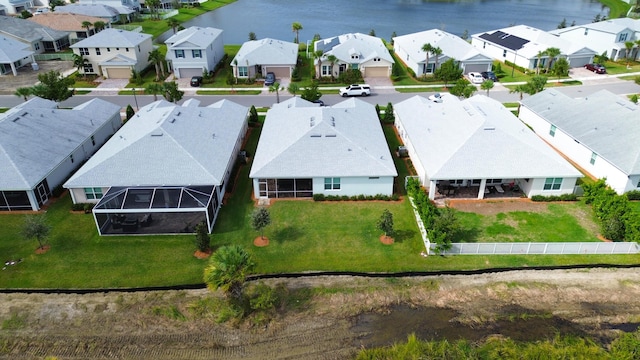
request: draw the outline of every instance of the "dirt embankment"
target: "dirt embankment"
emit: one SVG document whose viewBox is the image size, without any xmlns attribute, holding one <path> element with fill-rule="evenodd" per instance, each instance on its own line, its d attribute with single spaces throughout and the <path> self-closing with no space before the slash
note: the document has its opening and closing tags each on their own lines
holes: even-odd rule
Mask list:
<svg viewBox="0 0 640 360">
<path fill-rule="evenodd" d="M 316 286 L 343 290 L 339 291 L 325 291 L 311 299 L 303 308 L 280 314 L 266 326 L 250 326 L 247 322 L 235 327 L 192 316 L 188 308 L 201 298 L 220 295 L 203 290 L 132 293 L 108 293 L 79 295 L 0 294 L 0 318 L 3 328 L 0 332 L 0 358 L 15 359 L 42 359 L 47 356 L 57 356 L 62 359 L 344 359 L 354 355 L 367 337 L 378 329 L 356 326 L 356 315 L 368 311 L 387 312 L 397 304 L 442 308 L 455 313 L 454 321 L 461 326 L 481 326 L 509 316 L 510 309 L 554 316 L 576 325 L 586 333 L 601 338 L 613 337 L 612 324 L 631 324 L 640 322 L 640 269 L 592 269 L 573 271 L 519 271 L 472 276 L 449 276 L 410 278 L 394 280 L 341 277 L 306 278 L 285 280 L 286 285 L 292 289 Z M 156 309 L 169 309 L 173 307 L 187 317 L 183 320 L 160 314 Z"/>
</svg>

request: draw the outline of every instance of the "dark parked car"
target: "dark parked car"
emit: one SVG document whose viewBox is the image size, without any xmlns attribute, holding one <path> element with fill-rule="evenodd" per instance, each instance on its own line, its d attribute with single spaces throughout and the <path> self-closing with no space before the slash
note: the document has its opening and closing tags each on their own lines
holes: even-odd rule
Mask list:
<svg viewBox="0 0 640 360">
<path fill-rule="evenodd" d="M 203 81 L 203 77 L 201 76 L 194 76 L 191 78 L 190 85 L 193 87 L 198 87 L 201 85 Z"/>
<path fill-rule="evenodd" d="M 486 80 L 490 80 L 494 82 L 498 82 L 499 81 L 497 77 L 493 71 L 484 71 L 486 72 L 481 72 L 482 77 Z"/>
<path fill-rule="evenodd" d="M 322 100 L 318 99 L 318 100 L 311 101 L 316 104 L 317 104 L 321 107 L 324 107 L 325 105 L 325 104 Z"/>
<path fill-rule="evenodd" d="M 598 74 L 606 74 L 606 67 L 600 64 L 586 64 L 584 67 L 588 70 Z"/>
<path fill-rule="evenodd" d="M 264 85 L 266 86 L 270 86 L 274 84 L 276 79 L 275 73 L 271 72 L 268 72 L 266 75 Z"/>
</svg>

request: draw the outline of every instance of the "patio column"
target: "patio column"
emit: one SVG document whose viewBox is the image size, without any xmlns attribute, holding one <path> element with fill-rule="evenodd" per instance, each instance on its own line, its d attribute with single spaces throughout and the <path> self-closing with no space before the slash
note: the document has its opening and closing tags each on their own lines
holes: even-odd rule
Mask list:
<svg viewBox="0 0 640 360">
<path fill-rule="evenodd" d="M 16 67 L 14 62 L 11 62 L 10 64 L 12 72 L 14 76 L 18 76 Z"/>
<path fill-rule="evenodd" d="M 431 200 L 435 200 L 436 185 L 436 181 L 434 180 L 430 180 L 429 185 L 429 199 Z"/>
<path fill-rule="evenodd" d="M 482 178 L 481 181 L 479 189 L 478 197 L 477 198 L 479 199 L 483 199 L 484 197 L 486 185 L 486 179 Z"/>
</svg>

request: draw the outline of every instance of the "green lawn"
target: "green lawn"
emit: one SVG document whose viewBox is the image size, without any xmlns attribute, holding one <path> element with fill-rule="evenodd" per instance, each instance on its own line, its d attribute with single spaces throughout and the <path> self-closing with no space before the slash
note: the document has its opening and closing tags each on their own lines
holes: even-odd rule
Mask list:
<svg viewBox="0 0 640 360">
<path fill-rule="evenodd" d="M 640 62 L 634 61 L 627 62 L 626 60 L 620 60 L 616 62 L 612 61 L 608 61 L 604 64 L 606 68 L 608 74 L 622 74 L 629 73 L 640 72 Z M 629 65 L 627 68 L 627 63 Z"/>
<path fill-rule="evenodd" d="M 456 241 L 473 243 L 482 242 L 590 242 L 599 241 L 595 234 L 590 233 L 578 222 L 573 214 L 587 205 L 578 202 L 554 203 L 547 206 L 548 212 L 524 212 L 520 211 L 507 213 L 501 213 L 491 216 L 480 215 L 476 213 L 458 212 L 464 231 Z"/>
<path fill-rule="evenodd" d="M 599 0 L 602 4 L 610 9 L 609 16 L 612 19 L 622 17 L 626 17 L 627 14 L 630 8 L 630 4 L 622 0 Z"/>
</svg>

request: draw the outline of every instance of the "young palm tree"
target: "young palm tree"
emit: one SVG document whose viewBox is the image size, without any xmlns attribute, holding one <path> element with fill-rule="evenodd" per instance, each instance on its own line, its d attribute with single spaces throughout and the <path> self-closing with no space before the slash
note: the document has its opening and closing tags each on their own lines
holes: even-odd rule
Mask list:
<svg viewBox="0 0 640 360">
<path fill-rule="evenodd" d="M 330 63 L 330 69 L 331 67 L 330 73 L 331 71 L 331 76 L 332 82 L 334 79 L 334 72 L 333 68 L 338 59 L 335 55 L 331 54 L 326 57 L 326 58 Z"/>
<path fill-rule="evenodd" d="M 640 54 L 640 39 L 638 40 L 636 40 L 635 43 L 637 49 L 635 59 L 637 59 Z"/>
<path fill-rule="evenodd" d="M 283 89 L 280 87 L 280 83 L 276 82 L 274 84 L 269 87 L 269 92 L 274 92 L 276 93 L 277 103 L 279 103 L 279 91 Z"/>
<path fill-rule="evenodd" d="M 425 52 L 426 56 L 426 60 L 424 74 L 425 76 L 427 73 L 427 71 L 430 59 L 430 53 L 433 49 L 433 47 L 430 43 L 426 43 L 422 46 L 421 50 Z"/>
<path fill-rule="evenodd" d="M 292 25 L 292 30 L 295 34 L 295 42 L 296 44 L 299 43 L 299 31 L 303 29 L 302 24 L 298 22 L 293 22 Z"/>
<path fill-rule="evenodd" d="M 160 76 L 161 74 L 164 79 L 164 57 L 161 52 L 157 49 L 153 49 L 149 54 L 148 60 L 152 62 L 154 64 L 155 68 L 156 76 L 155 80 L 156 82 L 160 80 Z"/>
<path fill-rule="evenodd" d="M 625 44 L 626 54 L 625 52 L 625 57 L 627 61 L 627 67 L 629 67 L 630 63 L 630 59 L 633 48 L 635 44 L 633 41 L 626 41 Z"/>
<path fill-rule="evenodd" d="M 154 101 L 157 101 L 157 98 L 159 94 L 163 94 L 166 88 L 162 85 L 164 84 L 156 83 L 151 83 L 145 88 L 145 92 L 153 95 L 154 97 Z"/>
<path fill-rule="evenodd" d="M 434 47 L 432 50 L 433 55 L 434 53 L 435 58 L 435 62 L 434 71 L 438 68 L 439 57 L 442 53 L 443 52 L 441 48 L 437 47 Z"/>
<path fill-rule="evenodd" d="M 180 26 L 180 22 L 176 20 L 176 19 L 172 17 L 167 20 L 167 24 L 172 28 L 174 34 L 175 34 L 178 27 Z"/>
<path fill-rule="evenodd" d="M 86 77 L 86 73 L 84 73 L 84 65 L 89 62 L 87 58 L 86 60 L 83 55 L 75 54 L 73 54 L 73 63 L 76 68 L 77 68 L 79 74 L 82 70 L 83 76 L 84 77 Z"/>
<path fill-rule="evenodd" d="M 549 57 L 549 61 L 547 65 L 547 73 L 549 73 L 553 62 L 557 56 L 561 54 L 560 48 L 556 48 L 552 47 L 545 50 L 543 53 Z"/>
<path fill-rule="evenodd" d="M 31 88 L 25 87 L 20 87 L 22 88 L 17 88 L 14 94 L 19 97 L 21 97 L 23 98 L 25 102 L 29 99 L 28 98 L 32 93 Z"/>
<path fill-rule="evenodd" d="M 90 29 L 93 24 L 91 22 L 87 21 L 83 21 L 82 23 L 82 27 L 87 29 L 86 33 L 88 38 L 91 34 L 90 33 Z"/>
<path fill-rule="evenodd" d="M 313 53 L 313 57 L 318 60 L 318 70 L 317 77 L 319 80 L 322 76 L 322 58 L 324 55 L 323 51 L 321 50 L 317 50 Z"/>
<path fill-rule="evenodd" d="M 541 66 L 541 57 L 545 55 L 544 51 L 538 51 L 537 56 L 536 74 L 537 75 L 539 75 Z"/>
<path fill-rule="evenodd" d="M 481 89 L 486 90 L 487 97 L 488 96 L 490 91 L 494 86 L 494 82 L 491 80 L 485 80 L 481 85 Z"/>
<path fill-rule="evenodd" d="M 238 245 L 228 245 L 220 248 L 213 254 L 209 261 L 209 265 L 204 269 L 204 281 L 209 289 L 215 290 L 222 289 L 228 298 L 237 301 L 241 301 L 243 285 L 248 274 L 256 267 L 251 255 Z"/>
</svg>

